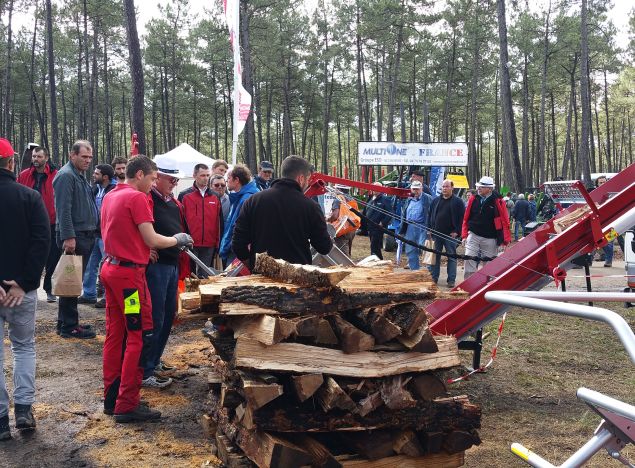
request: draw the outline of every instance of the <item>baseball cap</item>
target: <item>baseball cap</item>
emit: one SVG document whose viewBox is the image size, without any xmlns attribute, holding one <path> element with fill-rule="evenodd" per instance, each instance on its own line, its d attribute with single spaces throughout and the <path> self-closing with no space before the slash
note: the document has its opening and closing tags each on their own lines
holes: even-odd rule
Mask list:
<svg viewBox="0 0 635 468">
<path fill-rule="evenodd" d="M 413 189 L 422 189 L 423 187 L 422 183 L 419 181 L 413 181 L 410 188 Z"/>
<path fill-rule="evenodd" d="M 495 184 L 493 178 L 489 176 L 484 176 L 476 183 L 476 187 L 493 188 L 495 187 Z"/>
<path fill-rule="evenodd" d="M 260 169 L 264 171 L 274 171 L 274 167 L 272 163 L 269 161 L 262 161 L 260 164 Z"/>
<path fill-rule="evenodd" d="M 8 140 L 4 138 L 0 138 L 0 158 L 7 158 L 12 157 L 16 154 L 11 144 Z"/>
</svg>

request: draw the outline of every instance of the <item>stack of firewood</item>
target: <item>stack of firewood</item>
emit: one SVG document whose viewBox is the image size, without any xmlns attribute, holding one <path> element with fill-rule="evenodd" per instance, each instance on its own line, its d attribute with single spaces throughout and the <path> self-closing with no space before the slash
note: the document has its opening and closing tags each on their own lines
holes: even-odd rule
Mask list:
<svg viewBox="0 0 635 468">
<path fill-rule="evenodd" d="M 294 265 L 259 254 L 255 269 L 259 274 L 248 277 L 210 279 L 195 285 L 198 289 L 182 295 L 182 307 L 197 307 L 212 316 L 204 331 L 216 350 L 214 373 L 210 378 L 210 406 L 208 420 L 214 422 L 220 458 L 229 466 L 246 466 L 253 463 L 261 467 L 334 466 L 394 467 L 462 466 L 466 449 L 479 442 L 480 409 L 469 402 L 466 396 L 448 396 L 445 381 L 460 365 L 456 339 L 446 336 L 433 336 L 428 327 L 428 318 L 420 303 L 442 296 L 426 272 L 395 272 L 391 266 L 328 268 Z"/>
</svg>

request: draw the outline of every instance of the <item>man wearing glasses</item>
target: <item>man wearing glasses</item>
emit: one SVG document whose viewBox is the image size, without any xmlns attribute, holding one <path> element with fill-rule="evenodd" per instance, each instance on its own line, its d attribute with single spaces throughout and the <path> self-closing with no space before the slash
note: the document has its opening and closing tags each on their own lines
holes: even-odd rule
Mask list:
<svg viewBox="0 0 635 468">
<path fill-rule="evenodd" d="M 218 249 L 223 226 L 222 207 L 220 197 L 210 189 L 209 184 L 211 172 L 208 166 L 204 164 L 197 164 L 194 168 L 194 181 L 193 186 L 179 193 L 178 200 L 182 203 L 186 222 L 190 233 L 194 241 L 193 253 L 207 266 L 211 266 L 215 251 Z M 192 262 L 192 271 L 196 271 L 197 275 L 203 277 L 208 275 Z"/>
<path fill-rule="evenodd" d="M 226 221 L 229 213 L 230 207 L 230 201 L 229 196 L 226 192 L 227 185 L 223 175 L 217 175 L 212 176 L 211 184 L 212 191 L 216 193 L 220 197 L 222 206 L 223 220 Z"/>
</svg>

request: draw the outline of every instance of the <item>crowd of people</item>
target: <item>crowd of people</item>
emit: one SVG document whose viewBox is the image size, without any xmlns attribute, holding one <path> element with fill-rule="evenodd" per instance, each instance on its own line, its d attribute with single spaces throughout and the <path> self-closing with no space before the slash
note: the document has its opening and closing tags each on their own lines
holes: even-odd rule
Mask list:
<svg viewBox="0 0 635 468">
<path fill-rule="evenodd" d="M 318 205 L 304 196 L 313 167 L 303 158 L 291 155 L 282 162 L 280 177 L 273 180 L 273 163 L 262 160 L 256 178 L 245 165 L 230 166 L 220 159 L 210 167 L 202 163 L 194 166 L 192 186 L 175 195 L 175 189 L 184 172 L 167 162 L 159 166 L 143 154 L 129 159 L 118 157 L 109 164 L 95 164 L 90 185 L 85 175 L 94 160 L 91 143 L 78 139 L 70 150 L 67 164 L 58 169 L 51 162 L 46 148 L 32 145 L 31 165 L 15 176 L 15 153 L 10 142 L 0 137 L 0 194 L 6 202 L 0 209 L 1 217 L 15 221 L 0 231 L 0 242 L 11 247 L 0 252 L 0 330 L 7 321 L 14 358 L 14 399 L 15 428 L 33 430 L 36 425 L 31 406 L 35 399 L 35 315 L 37 296 L 43 270 L 46 300 L 58 306 L 57 332 L 63 339 L 94 339 L 97 333 L 91 325 L 80 321 L 79 303 L 105 309 L 106 333 L 103 350 L 104 412 L 122 423 L 160 419 L 161 414 L 140 400 L 140 387 L 167 388 L 173 381 L 164 374 L 173 368 L 162 359 L 176 314 L 178 281 L 191 274 L 205 275 L 183 250 L 189 249 L 207 266 L 220 269 L 236 261 L 251 269 L 257 252 L 266 252 L 294 263 L 311 263 L 311 246 L 324 255 L 334 246 L 323 214 Z M 62 255 L 81 256 L 83 271 L 81 296 L 57 296 L 51 277 Z M 0 371 L 0 440 L 10 439 L 9 398 L 3 375 Z M 0 367 L 5 363 L 0 347 Z"/>
</svg>

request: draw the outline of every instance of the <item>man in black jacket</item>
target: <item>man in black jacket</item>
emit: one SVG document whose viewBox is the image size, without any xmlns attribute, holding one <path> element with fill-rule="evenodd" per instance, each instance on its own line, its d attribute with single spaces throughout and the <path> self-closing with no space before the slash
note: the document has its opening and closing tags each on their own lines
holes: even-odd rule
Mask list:
<svg viewBox="0 0 635 468">
<path fill-rule="evenodd" d="M 446 179 L 442 183 L 442 191 L 440 196 L 435 198 L 431 204 L 430 217 L 430 227 L 432 231 L 432 237 L 434 241 L 434 250 L 442 251 L 444 247 L 448 254 L 456 254 L 457 247 L 460 242 L 460 237 L 465 208 L 463 201 L 453 193 L 453 180 Z M 452 257 L 448 257 L 447 274 L 448 272 L 447 284 L 450 288 L 455 286 L 457 267 L 457 259 Z M 440 275 L 440 269 L 441 255 L 436 255 L 435 263 L 430 270 L 434 281 L 437 283 Z"/>
<path fill-rule="evenodd" d="M 304 195 L 312 171 L 309 162 L 298 156 L 288 156 L 283 162 L 281 168 L 281 178 L 274 181 L 269 189 L 255 194 L 244 202 L 234 228 L 232 246 L 237 258 L 250 268 L 254 265 L 256 253 L 266 252 L 273 257 L 299 264 L 311 264 L 310 244 L 321 254 L 328 254 L 332 248 L 332 240 L 328 234 L 323 215 L 319 205 Z"/>
<path fill-rule="evenodd" d="M 375 255 L 381 260 L 383 260 L 382 250 L 384 234 L 375 224 L 381 225 L 385 228 L 389 225 L 392 220 L 392 204 L 390 198 L 379 192 L 373 192 L 373 196 L 368 202 L 366 210 L 366 216 L 376 224 L 368 223 L 368 235 L 370 239 L 370 245 L 371 255 Z M 372 185 L 383 185 L 379 182 L 376 182 Z"/>
<path fill-rule="evenodd" d="M 13 148 L 8 140 L 0 137 L 0 218 L 6 222 L 0 232 L 0 267 L 0 328 L 4 337 L 4 322 L 8 324 L 8 334 L 13 352 L 14 361 L 13 374 L 15 386 L 13 394 L 16 429 L 35 429 L 35 422 L 31 409 L 35 395 L 35 371 L 36 367 L 34 337 L 37 294 L 42 272 L 47 259 L 50 242 L 50 224 L 48 215 L 41 197 L 37 192 L 17 183 L 14 173 L 15 161 Z M 4 368 L 4 346 L 0 346 L 0 440 L 7 440 L 11 438 L 9 423 L 9 396 L 6 388 Z"/>
</svg>

